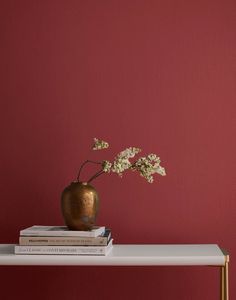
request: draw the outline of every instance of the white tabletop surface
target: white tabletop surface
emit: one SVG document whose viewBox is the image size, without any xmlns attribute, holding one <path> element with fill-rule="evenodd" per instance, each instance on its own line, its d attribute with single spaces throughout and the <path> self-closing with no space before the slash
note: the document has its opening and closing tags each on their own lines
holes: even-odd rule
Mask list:
<svg viewBox="0 0 236 300">
<path fill-rule="evenodd" d="M 225 264 L 225 257 L 221 250 L 217 245 L 213 244 L 191 245 L 193 244 L 181 245 L 159 245 L 153 244 L 139 245 L 135 244 L 117 245 L 115 244 L 107 256 L 67 255 L 14 255 L 14 244 L 0 244 L 0 265 L 82 265 L 119 266 L 172 266 L 203 265 L 220 266 Z"/>
</svg>

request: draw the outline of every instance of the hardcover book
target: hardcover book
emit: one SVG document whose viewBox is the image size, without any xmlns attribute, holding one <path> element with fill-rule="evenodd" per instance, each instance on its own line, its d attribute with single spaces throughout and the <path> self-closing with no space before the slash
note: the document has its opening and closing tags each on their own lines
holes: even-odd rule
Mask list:
<svg viewBox="0 0 236 300">
<path fill-rule="evenodd" d="M 92 230 L 88 231 L 79 231 L 69 230 L 67 226 L 48 226 L 34 225 L 34 226 L 24 229 L 20 231 L 20 236 L 41 236 L 43 237 L 48 236 L 52 236 L 56 237 L 60 236 L 79 237 L 97 237 L 105 232 L 105 226 L 95 226 Z"/>
<path fill-rule="evenodd" d="M 111 238 L 111 230 L 107 228 L 103 234 L 97 237 L 77 237 L 61 236 L 55 237 L 57 236 L 20 236 L 19 239 L 19 244 L 22 245 L 40 245 L 44 246 L 48 245 L 48 246 L 52 245 L 73 246 L 80 246 L 78 245 L 85 246 L 90 245 L 92 246 L 107 245 L 109 241 Z"/>
<path fill-rule="evenodd" d="M 15 245 L 15 254 L 24 255 L 55 255 L 107 255 L 111 249 L 112 247 L 112 239 L 111 239 L 107 246 L 25 246 Z"/>
</svg>

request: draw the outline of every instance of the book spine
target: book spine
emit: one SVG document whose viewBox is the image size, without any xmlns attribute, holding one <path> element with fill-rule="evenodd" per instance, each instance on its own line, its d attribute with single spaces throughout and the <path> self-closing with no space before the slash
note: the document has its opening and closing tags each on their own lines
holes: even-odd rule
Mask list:
<svg viewBox="0 0 236 300">
<path fill-rule="evenodd" d="M 61 246 L 59 245 L 76 246 L 87 246 L 91 245 L 92 246 L 107 245 L 108 240 L 106 237 L 88 238 L 76 238 L 50 237 L 33 237 L 21 236 L 19 239 L 19 244 L 22 245 L 28 245 L 33 246 L 31 245 L 41 246 L 45 246 L 49 245 L 49 246 L 54 245 Z"/>
<path fill-rule="evenodd" d="M 90 246 L 75 247 L 71 246 L 17 246 L 19 245 L 15 246 L 15 254 L 28 254 L 33 255 L 31 254 L 48 255 L 105 255 L 107 251 L 111 246 L 107 247 L 103 247 L 95 246 L 94 247 Z"/>
</svg>

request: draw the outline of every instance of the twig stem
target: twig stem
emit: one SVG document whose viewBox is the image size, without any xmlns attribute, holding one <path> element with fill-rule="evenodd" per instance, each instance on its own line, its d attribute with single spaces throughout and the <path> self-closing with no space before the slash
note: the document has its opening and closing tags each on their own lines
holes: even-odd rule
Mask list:
<svg viewBox="0 0 236 300">
<path fill-rule="evenodd" d="M 98 172 L 88 180 L 88 184 L 89 183 L 96 178 L 102 174 L 106 172 L 102 171 L 104 170 L 102 169 Z"/>
<path fill-rule="evenodd" d="M 101 162 L 97 162 L 89 160 L 86 160 L 81 166 L 79 170 L 79 172 L 77 178 L 78 183 L 79 181 L 81 172 L 84 166 L 88 163 L 92 163 L 101 165 L 102 163 Z M 94 177 L 96 175 L 95 173 Z"/>
</svg>

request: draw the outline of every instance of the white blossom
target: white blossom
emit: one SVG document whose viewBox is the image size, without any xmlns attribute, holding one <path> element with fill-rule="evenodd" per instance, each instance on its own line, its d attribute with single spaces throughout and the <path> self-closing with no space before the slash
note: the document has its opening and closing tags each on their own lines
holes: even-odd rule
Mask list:
<svg viewBox="0 0 236 300">
<path fill-rule="evenodd" d="M 94 138 L 94 144 L 92 148 L 94 150 L 100 150 L 105 149 L 109 147 L 109 144 L 106 142 L 102 140 L 100 140 L 96 138 Z"/>
<path fill-rule="evenodd" d="M 155 170 L 156 173 L 162 176 L 165 176 L 166 174 L 165 169 L 159 165 L 159 166 L 156 167 Z"/>
<path fill-rule="evenodd" d="M 107 173 L 110 173 L 112 165 L 112 163 L 106 160 L 104 160 L 102 164 L 103 171 Z"/>
<path fill-rule="evenodd" d="M 145 178 L 149 183 L 152 183 L 153 181 L 153 174 L 157 173 L 162 176 L 164 176 L 166 175 L 165 170 L 164 168 L 160 166 L 160 158 L 158 157 L 154 154 L 150 154 L 146 157 L 142 157 L 137 160 L 133 166 L 133 170 L 135 170 L 139 171 L 141 176 Z"/>
<path fill-rule="evenodd" d="M 130 168 L 132 165 L 130 161 L 128 159 L 124 158 L 119 158 L 119 157 L 115 159 L 112 166 L 112 172 L 116 173 L 120 176 L 122 177 L 122 173 L 126 170 Z"/>
<path fill-rule="evenodd" d="M 117 157 L 122 158 L 123 158 L 127 159 L 132 158 L 137 154 L 142 151 L 141 150 L 141 149 L 134 147 L 130 147 L 126 149 L 125 150 L 120 152 L 117 156 Z"/>
<path fill-rule="evenodd" d="M 121 178 L 122 177 L 122 173 L 126 170 L 130 169 L 132 167 L 132 163 L 129 160 L 129 159 L 134 157 L 135 155 L 141 151 L 141 149 L 134 147 L 130 147 L 120 152 L 116 157 L 112 165 L 111 171 L 118 174 Z"/>
</svg>

